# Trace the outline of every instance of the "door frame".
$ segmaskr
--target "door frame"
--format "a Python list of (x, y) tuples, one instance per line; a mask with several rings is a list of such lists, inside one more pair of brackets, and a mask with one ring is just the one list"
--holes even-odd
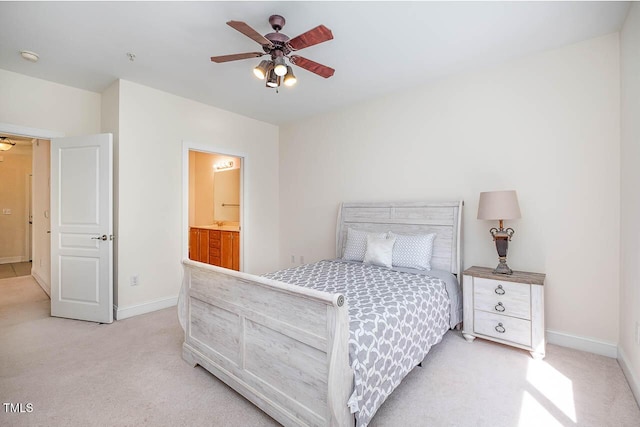
[[(20, 125), (16, 125), (8, 123), (0, 122), (0, 132), (37, 139), (51, 140), (53, 138), (64, 137), (66, 133), (53, 130), (29, 127)], [(36, 281), (49, 296), (49, 292), (47, 289), (46, 284), (41, 282), (41, 280), (36, 276), (32, 275)], [(36, 242), (33, 241), (33, 235), (32, 238), (32, 250), (34, 250), (36, 246)], [(35, 193), (36, 192), (32, 191), (32, 200)], [(51, 281), (51, 277), (48, 277), (47, 280)], [(33, 161), (33, 155), (32, 157), (32, 163)], [(32, 172), (33, 174), (33, 167)]]
[(241, 272), (245, 271), (245, 250), (247, 230), (246, 213), (249, 207), (247, 201), (249, 199), (249, 187), (246, 178), (249, 162), (247, 153), (240, 151), (208, 144), (202, 144), (190, 141), (183, 140), (182, 143), (182, 173), (183, 206), (182, 213), (182, 256), (183, 260), (189, 259), (189, 151), (196, 151), (209, 154), (215, 154), (241, 158), (240, 175), (240, 258), (239, 268)]
[(42, 129), (4, 123), (0, 122), (0, 132), (13, 134), (18, 136), (29, 137), (36, 139), (50, 139), (60, 137), (65, 137), (65, 133), (52, 130)]
[[(33, 167), (32, 168), (32, 172), (27, 174), (25, 178), (25, 185), (27, 196), (25, 199), (25, 211), (27, 214), (25, 238), (25, 253), (24, 257), (26, 262), (32, 262), (32, 249), (33, 244), (32, 229), (32, 214), (33, 194), (32, 175), (33, 171)], [(33, 166), (33, 158), (32, 161), (32, 166)]]

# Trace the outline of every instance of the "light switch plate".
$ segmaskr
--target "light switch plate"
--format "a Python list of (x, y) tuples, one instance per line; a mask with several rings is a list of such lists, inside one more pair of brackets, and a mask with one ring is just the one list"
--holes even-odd
[(3, 208), (2, 212), (4, 216), (5, 215), (10, 215), (12, 214), (12, 210), (9, 208)]

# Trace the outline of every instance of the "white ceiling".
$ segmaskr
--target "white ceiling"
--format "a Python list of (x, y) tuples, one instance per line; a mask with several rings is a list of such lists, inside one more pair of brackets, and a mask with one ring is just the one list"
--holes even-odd
[[(271, 123), (280, 124), (411, 87), (444, 75), (493, 64), (534, 52), (558, 47), (620, 30), (630, 2), (134, 2), (0, 2), (0, 68), (97, 92), (103, 91), (117, 78), (132, 81)], [(259, 62), (257, 58), (222, 64), (210, 63), (211, 56), (261, 50), (259, 45), (224, 23), (229, 20), (245, 21), (263, 35), (271, 31), (267, 18), (272, 14), (282, 14), (288, 22), (281, 32), (293, 37), (322, 23), (333, 31), (334, 40), (296, 52), (300, 55), (335, 68), (335, 76), (325, 79), (294, 66), (299, 83), (292, 88), (282, 87), (278, 94), (253, 76), (252, 69)], [(28, 63), (19, 56), (19, 50), (30, 50), (41, 54), (39, 63)], [(137, 60), (130, 62), (126, 52), (134, 52)]]

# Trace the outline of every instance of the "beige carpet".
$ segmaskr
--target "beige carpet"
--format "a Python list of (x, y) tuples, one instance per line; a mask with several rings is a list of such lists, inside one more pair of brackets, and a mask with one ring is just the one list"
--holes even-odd
[[(31, 277), (0, 280), (0, 403), (33, 403), (33, 413), (7, 413), (0, 407), (0, 426), (272, 426), (276, 423), (202, 368), (192, 368), (180, 359), (182, 334), (173, 308), (105, 325), (49, 317), (49, 300)], [(640, 426), (640, 412), (616, 360), (555, 346), (548, 346), (547, 358), (540, 362), (532, 360), (526, 352), (479, 340), (469, 345), (457, 332), (448, 332), (442, 343), (433, 348), (422, 368), (415, 368), (378, 412), (371, 426)]]

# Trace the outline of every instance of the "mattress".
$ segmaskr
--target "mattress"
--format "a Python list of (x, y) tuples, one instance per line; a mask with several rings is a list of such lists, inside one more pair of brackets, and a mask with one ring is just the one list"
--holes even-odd
[(357, 426), (366, 426), (384, 401), (414, 367), (422, 361), (432, 346), (440, 342), (445, 332), (450, 328), (452, 306), (444, 280), (425, 274), (415, 274), (354, 262), (345, 262), (338, 260), (328, 260), (267, 274), (263, 277), (332, 293), (342, 293), (347, 301), (349, 316), (349, 346), (350, 364), (354, 373), (354, 390), (348, 402), (351, 412), (355, 414)]

